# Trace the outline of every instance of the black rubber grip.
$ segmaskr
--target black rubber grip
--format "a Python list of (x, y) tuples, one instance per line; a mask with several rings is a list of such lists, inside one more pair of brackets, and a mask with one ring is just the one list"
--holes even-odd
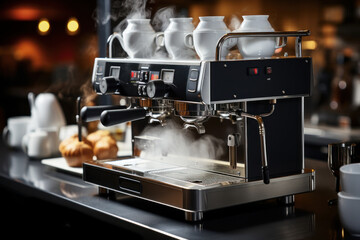
[(270, 182), (270, 178), (268, 166), (263, 166), (262, 169), (263, 181), (265, 184), (269, 184)]
[(101, 106), (85, 106), (81, 109), (80, 116), (81, 120), (84, 122), (88, 122), (100, 120), (100, 116), (103, 111), (108, 110), (123, 109), (127, 108), (125, 106), (113, 105), (103, 105)]
[(102, 112), (100, 118), (101, 123), (105, 126), (110, 126), (118, 124), (137, 120), (142, 119), (146, 117), (146, 113), (145, 109), (141, 108), (137, 108), (139, 109), (129, 109), (111, 110), (107, 110)]

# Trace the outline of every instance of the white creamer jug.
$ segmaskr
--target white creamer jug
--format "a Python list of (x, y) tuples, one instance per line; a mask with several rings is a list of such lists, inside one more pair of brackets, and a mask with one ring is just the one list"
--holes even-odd
[[(280, 46), (279, 43), (280, 39), (275, 37), (240, 37), (237, 44), (241, 55), (246, 59), (253, 58), (267, 58), (272, 56), (277, 48), (285, 47), (286, 43), (284, 42)], [(239, 29), (238, 29), (233, 32), (275, 32), (268, 20), (269, 15), (246, 15), (242, 16), (244, 20), (241, 24)]]
[[(195, 48), (196, 51), (201, 60), (214, 60), (215, 58), (216, 47), (219, 39), (226, 33), (230, 32), (223, 20), (225, 16), (206, 16), (204, 17), (199, 17), (200, 21), (198, 25), (195, 30), (191, 33), (186, 35), (184, 40), (186, 45), (190, 48)], [(228, 53), (231, 46), (231, 38), (224, 43), (221, 53), (221, 58), (225, 58)]]
[(184, 43), (184, 38), (186, 34), (192, 33), (195, 27), (192, 22), (193, 18), (169, 18), (170, 22), (164, 33), (161, 33), (156, 36), (157, 39), (163, 38), (162, 42), (158, 40), (157, 41), (158, 46), (165, 46), (170, 58), (173, 59), (196, 59), (196, 51), (192, 48), (188, 48)]
[(150, 19), (128, 19), (127, 22), (128, 24), (126, 28), (123, 32), (122, 35), (118, 33), (113, 33), (108, 40), (111, 45), (114, 38), (118, 39), (122, 47), (127, 54), (131, 58), (149, 58), (154, 55), (156, 45), (155, 44), (155, 40), (156, 34), (150, 23)]

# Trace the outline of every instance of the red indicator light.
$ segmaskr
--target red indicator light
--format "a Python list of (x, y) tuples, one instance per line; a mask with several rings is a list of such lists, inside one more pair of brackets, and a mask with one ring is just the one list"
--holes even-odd
[(248, 70), (248, 74), (251, 75), (258, 75), (259, 73), (259, 69), (257, 68), (249, 68)]
[(266, 74), (272, 74), (272, 67), (266, 67)]
[(159, 79), (159, 75), (157, 74), (151, 74), (151, 76), (150, 80), (152, 80)]

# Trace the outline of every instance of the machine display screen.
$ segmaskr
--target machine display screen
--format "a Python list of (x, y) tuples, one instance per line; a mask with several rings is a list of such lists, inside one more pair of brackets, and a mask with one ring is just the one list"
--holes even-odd
[(171, 83), (169, 84), (173, 83), (174, 77), (174, 70), (170, 69), (163, 69), (162, 72), (162, 80), (166, 83)]
[(110, 75), (116, 78), (117, 80), (120, 76), (120, 67), (118, 66), (111, 66), (110, 71)]

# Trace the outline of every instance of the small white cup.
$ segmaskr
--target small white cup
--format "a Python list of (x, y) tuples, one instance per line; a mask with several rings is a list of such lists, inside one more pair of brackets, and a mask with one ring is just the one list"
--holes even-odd
[(340, 178), (341, 190), (347, 194), (349, 194), (353, 196), (360, 197), (360, 163), (354, 163), (350, 164), (344, 165), (340, 167)]
[(50, 151), (50, 155), (54, 156), (60, 154), (59, 147), (60, 142), (59, 137), (59, 129), (55, 127), (50, 127), (52, 128), (44, 128), (39, 130), (42, 131), (46, 132), (47, 136), (47, 143), (49, 146)]
[(170, 23), (166, 30), (162, 33), (157, 33), (156, 38), (156, 43), (158, 47), (165, 47), (171, 59), (181, 60), (184, 59), (196, 59), (196, 53), (194, 49), (186, 46), (184, 42), (184, 37), (188, 34), (193, 32), (194, 26), (192, 22), (193, 18), (170, 18)]
[[(189, 48), (195, 49), (196, 53), (197, 53), (201, 60), (215, 60), (216, 47), (219, 40), (222, 36), (230, 31), (225, 24), (223, 20), (225, 16), (205, 16), (200, 18), (199, 16), (200, 22), (196, 28), (193, 32), (185, 35), (184, 40), (184, 44)], [(237, 43), (231, 39), (227, 39), (223, 45), (220, 55), (223, 60), (229, 52), (229, 49)]]
[[(270, 37), (242, 37), (238, 39), (238, 47), (239, 51), (245, 60), (246, 59), (268, 58), (272, 57), (276, 49), (281, 48), (286, 46), (286, 42), (284, 38), (281, 45), (280, 42), (280, 38)], [(241, 27), (233, 32), (275, 32), (268, 20), (269, 15), (248, 15), (243, 17), (244, 20), (240, 26)]]
[(7, 126), (3, 129), (3, 139), (6, 144), (11, 147), (21, 147), (22, 140), (23, 136), (27, 133), (29, 124), (31, 120), (30, 116), (21, 116), (17, 117), (14, 117), (8, 118), (7, 122)]
[(338, 195), (338, 208), (340, 219), (341, 222), (344, 228), (351, 234), (357, 237), (360, 237), (360, 199), (359, 197), (355, 197), (343, 192), (339, 192)]
[(127, 53), (130, 58), (149, 58), (153, 56), (155, 51), (155, 40), (156, 34), (152, 27), (150, 23), (150, 19), (128, 19), (127, 21), (128, 25), (122, 34), (114, 33), (109, 37), (108, 41), (110, 46), (113, 44), (113, 40), (116, 38), (120, 43), (125, 52)]
[(51, 155), (51, 148), (49, 138), (49, 136), (47, 132), (42, 130), (37, 130), (39, 131), (30, 132), (25, 135), (22, 140), (22, 146), (25, 153), (31, 158), (41, 158), (50, 157)]

